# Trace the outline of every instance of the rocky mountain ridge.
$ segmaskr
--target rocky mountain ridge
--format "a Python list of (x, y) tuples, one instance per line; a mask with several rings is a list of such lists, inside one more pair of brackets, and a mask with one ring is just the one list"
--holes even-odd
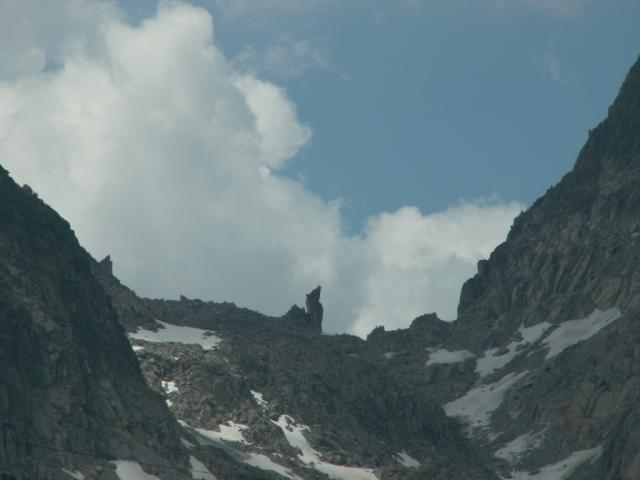
[[(415, 320), (409, 329), (390, 332), (378, 327), (363, 341), (349, 336), (317, 337), (317, 331), (299, 327), (309, 325), (310, 309), (290, 332), (251, 329), (255, 335), (246, 335), (248, 323), (238, 330), (209, 314), (195, 322), (192, 311), (211, 312), (220, 306), (196, 307), (194, 301), (162, 302), (170, 308), (158, 309), (158, 301), (140, 300), (165, 322), (209, 328), (221, 336), (219, 366), (251, 387), (226, 406), (206, 415), (196, 414), (189, 402), (206, 400), (212, 405), (224, 405), (219, 393), (203, 390), (194, 396), (199, 400), (182, 400), (193, 393), (190, 384), (181, 385), (182, 393), (167, 397), (179, 417), (188, 418), (201, 428), (224, 431), (224, 426), (235, 425), (253, 442), (260, 434), (260, 398), (282, 415), (266, 419), (275, 426), (283, 419), (295, 432), (308, 432), (314, 450), (337, 462), (371, 466), (381, 478), (471, 478), (468, 473), (424, 469), (424, 465), (437, 461), (420, 440), (425, 433), (434, 439), (434, 429), (412, 432), (409, 424), (419, 418), (414, 408), (400, 421), (394, 417), (415, 399), (435, 401), (450, 418), (455, 418), (471, 443), (454, 442), (486, 468), (474, 470), (482, 478), (553, 480), (640, 478), (640, 445), (637, 431), (639, 390), (638, 271), (640, 248), (640, 177), (640, 63), (635, 63), (605, 121), (591, 132), (573, 171), (516, 219), (506, 241), (478, 266), (478, 274), (463, 286), (457, 322), (446, 323), (429, 314)], [(150, 372), (169, 376), (177, 386), (190, 371), (181, 367), (158, 367), (168, 356), (146, 342), (139, 355), (146, 374), (157, 385)], [(357, 406), (350, 416), (368, 408), (358, 397), (372, 396), (380, 402), (396, 389), (410, 395), (373, 412), (363, 427), (343, 416), (334, 424), (329, 415)], [(345, 377), (358, 385), (358, 396), (350, 397), (347, 388), (335, 388)], [(343, 434), (345, 430), (366, 439), (366, 449)], [(315, 367), (319, 362), (340, 373), (337, 378)], [(327, 384), (334, 387), (335, 397), (314, 391)], [(288, 447), (281, 439), (268, 435), (262, 442)], [(243, 401), (259, 411), (237, 408)], [(313, 352), (312, 361), (300, 362), (307, 352)], [(379, 444), (371, 433), (377, 429), (383, 441)], [(394, 458), (404, 469), (391, 468)], [(393, 417), (395, 426), (381, 424)], [(218, 372), (203, 379), (224, 376)], [(272, 452), (287, 456), (286, 449)]]
[[(281, 318), (270, 318), (232, 306), (182, 298), (177, 301), (162, 301), (137, 298), (136, 311), (149, 311), (157, 323), (149, 327), (147, 320), (139, 319), (141, 327), (131, 329), (129, 335), (150, 385), (165, 396), (175, 415), (191, 433), (212, 450), (225, 451), (239, 463), (252, 465), (260, 455), (264, 471), (278, 471), (287, 478), (324, 478), (373, 480), (379, 478), (452, 478), (458, 476), (482, 479), (495, 478), (454, 422), (432, 401), (380, 369), (380, 359), (378, 353), (368, 354), (364, 340), (348, 335), (330, 336), (320, 335), (322, 308), (319, 300), (320, 288), (307, 295), (307, 310), (295, 306)], [(127, 298), (126, 304), (113, 303), (123, 313), (131, 311), (132, 297), (123, 293), (124, 287), (97, 263), (97, 273), (114, 299)], [(218, 469), (212, 464), (211, 471), (221, 478), (233, 478), (235, 466), (225, 465)], [(295, 432), (295, 439), (288, 438), (290, 431)], [(229, 315), (217, 315), (222, 308)]]
[(640, 60), (631, 69), (606, 119), (591, 132), (573, 170), (516, 219), (506, 241), (478, 265), (478, 273), (463, 286), (456, 322), (443, 322), (434, 313), (416, 318), (408, 329), (388, 332), (379, 326), (365, 340), (347, 335), (321, 335), (323, 311), (319, 286), (306, 297), (306, 308), (294, 306), (282, 317), (271, 317), (229, 304), (182, 298), (178, 301), (143, 299), (114, 278), (111, 258), (95, 263), (79, 245), (67, 223), (26, 188), (20, 188), (0, 169), (0, 412), (2, 416), (0, 466), (6, 478), (44, 480), (82, 478), (103, 480), (258, 479), (416, 480), (420, 479), (537, 480), (640, 480), (640, 190)]

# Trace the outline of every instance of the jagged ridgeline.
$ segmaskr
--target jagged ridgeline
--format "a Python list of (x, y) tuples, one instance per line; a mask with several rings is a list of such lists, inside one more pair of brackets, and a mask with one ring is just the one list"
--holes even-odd
[(255, 467), (251, 478), (287, 478), (352, 480), (449, 478), (497, 479), (485, 464), (481, 453), (462, 435), (456, 422), (446, 416), (436, 403), (411, 383), (397, 381), (376, 352), (370, 352), (364, 340), (349, 335), (329, 336), (321, 334), (322, 309), (319, 286), (306, 296), (306, 309), (294, 305), (283, 317), (270, 317), (227, 303), (204, 302), (183, 297), (176, 301), (139, 298), (112, 275), (109, 258), (93, 265), (95, 273), (107, 290), (126, 325), (149, 384), (166, 398), (198, 458), (207, 460), (207, 468), (220, 479), (241, 478), (246, 467)]

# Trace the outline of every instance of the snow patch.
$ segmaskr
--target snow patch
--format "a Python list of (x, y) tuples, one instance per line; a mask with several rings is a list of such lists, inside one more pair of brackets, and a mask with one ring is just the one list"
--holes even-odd
[(142, 340), (154, 343), (163, 343), (172, 342), (186, 344), (196, 344), (201, 345), (203, 349), (208, 350), (215, 349), (221, 341), (220, 337), (213, 334), (209, 331), (190, 327), (180, 326), (158, 321), (162, 327), (156, 332), (140, 328), (137, 332), (129, 333), (128, 336), (133, 339)]
[(134, 352), (137, 352), (145, 350), (144, 346), (138, 345), (133, 345), (132, 348)]
[(459, 417), (473, 428), (482, 427), (488, 427), (490, 423), (491, 413), (497, 409), (501, 404), (507, 391), (516, 383), (521, 379), (528, 374), (528, 370), (520, 373), (510, 373), (498, 381), (490, 384), (484, 384), (470, 390), (463, 396), (443, 406), (446, 414), (451, 417)]
[(158, 477), (146, 473), (137, 462), (127, 461), (114, 461), (113, 463), (116, 467), (116, 474), (120, 480), (159, 480)]
[(378, 480), (378, 477), (369, 469), (342, 466), (336, 465), (323, 461), (319, 452), (313, 449), (304, 436), (304, 432), (309, 430), (308, 426), (296, 424), (295, 420), (287, 415), (281, 415), (277, 421), (271, 422), (280, 427), (289, 443), (292, 447), (301, 450), (297, 457), (304, 463), (336, 480)]
[(278, 464), (274, 462), (267, 456), (262, 454), (250, 453), (249, 458), (244, 460), (244, 463), (255, 467), (263, 470), (272, 471), (286, 478), (294, 480), (302, 480), (301, 478), (294, 474), (288, 469), (283, 466)]
[(476, 357), (474, 354), (466, 350), (449, 351), (445, 349), (440, 349), (428, 348), (429, 356), (426, 366), (437, 364), (450, 364), (462, 362)]
[(81, 472), (77, 471), (75, 473), (68, 470), (64, 468), (62, 468), (63, 473), (67, 474), (68, 475), (76, 480), (85, 480), (85, 477)]
[[(513, 341), (505, 347), (492, 348), (484, 352), (484, 356), (477, 360), (476, 371), (481, 378), (485, 377), (502, 368), (513, 360), (520, 350), (534, 343), (541, 338), (544, 334), (552, 325), (547, 322), (543, 322), (536, 325), (529, 327), (520, 326), (519, 330), (522, 340), (518, 341)], [(506, 352), (499, 354), (499, 352), (506, 348)]]
[(252, 396), (254, 400), (261, 408), (266, 410), (268, 407), (268, 402), (266, 401), (261, 393), (251, 390), (250, 391)]
[(516, 438), (499, 449), (494, 454), (495, 457), (505, 460), (510, 464), (514, 464), (518, 462), (524, 454), (528, 453), (541, 447), (547, 429), (545, 428), (538, 432), (528, 432)]
[(215, 476), (210, 472), (204, 464), (198, 460), (194, 456), (190, 456), (190, 462), (192, 477), (195, 480), (217, 480)]
[(240, 424), (230, 421), (225, 424), (218, 425), (217, 430), (211, 430), (189, 427), (201, 435), (211, 440), (218, 441), (232, 442), (241, 443), (245, 445), (249, 445), (252, 444), (244, 438), (243, 432), (249, 428), (247, 425)]
[(161, 381), (161, 384), (164, 391), (168, 394), (175, 393), (179, 393), (179, 390), (174, 381)]
[(405, 467), (410, 468), (417, 468), (421, 465), (420, 462), (415, 459), (403, 451), (404, 452), (399, 452), (396, 454), (398, 462)]
[[(227, 427), (232, 426), (231, 430), (224, 428), (221, 429), (223, 433), (214, 431), (197, 428), (191, 426), (182, 420), (178, 420), (179, 424), (198, 435), (197, 439), (202, 446), (203, 442), (214, 442), (214, 444), (220, 444), (220, 442), (228, 442), (241, 443), (245, 445), (251, 445), (244, 438), (241, 431), (249, 427), (244, 425), (236, 424), (232, 422), (227, 422)], [(294, 474), (287, 468), (274, 462), (266, 455), (248, 452), (225, 445), (240, 457), (242, 462), (246, 464), (263, 470), (272, 471), (286, 478), (294, 480), (303, 480)]]
[(593, 462), (602, 455), (602, 446), (591, 449), (579, 451), (573, 453), (568, 457), (556, 463), (538, 469), (536, 473), (522, 472), (513, 472), (509, 477), (502, 480), (564, 480), (570, 477), (578, 467), (588, 461)]
[(181, 444), (185, 447), (189, 449), (191, 449), (195, 447), (195, 445), (190, 442), (186, 439), (185, 438), (181, 438)]
[(622, 316), (621, 311), (615, 307), (604, 311), (597, 309), (585, 318), (563, 322), (544, 339), (543, 344), (550, 349), (545, 356), (547, 360), (559, 354), (568, 348), (580, 342), (588, 339)]

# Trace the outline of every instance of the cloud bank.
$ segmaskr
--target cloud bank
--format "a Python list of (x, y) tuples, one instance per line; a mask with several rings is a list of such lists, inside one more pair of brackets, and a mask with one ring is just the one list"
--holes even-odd
[[(491, 201), (462, 202), (440, 213), (425, 215), (413, 206), (371, 217), (361, 235), (348, 234), (343, 227), (339, 201), (325, 201), (306, 189), (302, 183), (280, 176), (277, 172), (311, 141), (312, 129), (298, 118), (295, 106), (281, 88), (244, 71), (225, 57), (214, 41), (212, 19), (206, 10), (179, 3), (161, 3), (155, 16), (134, 27), (125, 23), (114, 8), (93, 0), (59, 0), (46, 4), (61, 6), (49, 20), (50, 38), (28, 37), (19, 28), (0, 43), (0, 57), (7, 68), (0, 71), (0, 161), (19, 182), (28, 183), (68, 220), (93, 256), (113, 255), (117, 275), (142, 295), (175, 299), (179, 294), (220, 301), (227, 300), (271, 314), (281, 314), (318, 284), (323, 285), (326, 331), (365, 334), (378, 324), (391, 328), (406, 326), (415, 316), (432, 310), (453, 319), (461, 283), (475, 272), (475, 264), (504, 238), (513, 218), (522, 206)], [(20, 1), (20, 12), (2, 3), (0, 20), (35, 31), (44, 17), (34, 13), (42, 2)]]

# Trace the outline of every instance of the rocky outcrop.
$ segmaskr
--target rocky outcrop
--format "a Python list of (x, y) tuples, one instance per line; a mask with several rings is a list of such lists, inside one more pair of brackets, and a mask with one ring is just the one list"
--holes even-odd
[(306, 295), (306, 312), (310, 329), (318, 333), (322, 333), (323, 306), (320, 302), (321, 287), (319, 286), (313, 290), (313, 291)]
[(104, 259), (99, 262), (99, 266), (106, 274), (107, 275), (112, 276), (113, 274), (113, 263), (111, 258), (108, 254)]

